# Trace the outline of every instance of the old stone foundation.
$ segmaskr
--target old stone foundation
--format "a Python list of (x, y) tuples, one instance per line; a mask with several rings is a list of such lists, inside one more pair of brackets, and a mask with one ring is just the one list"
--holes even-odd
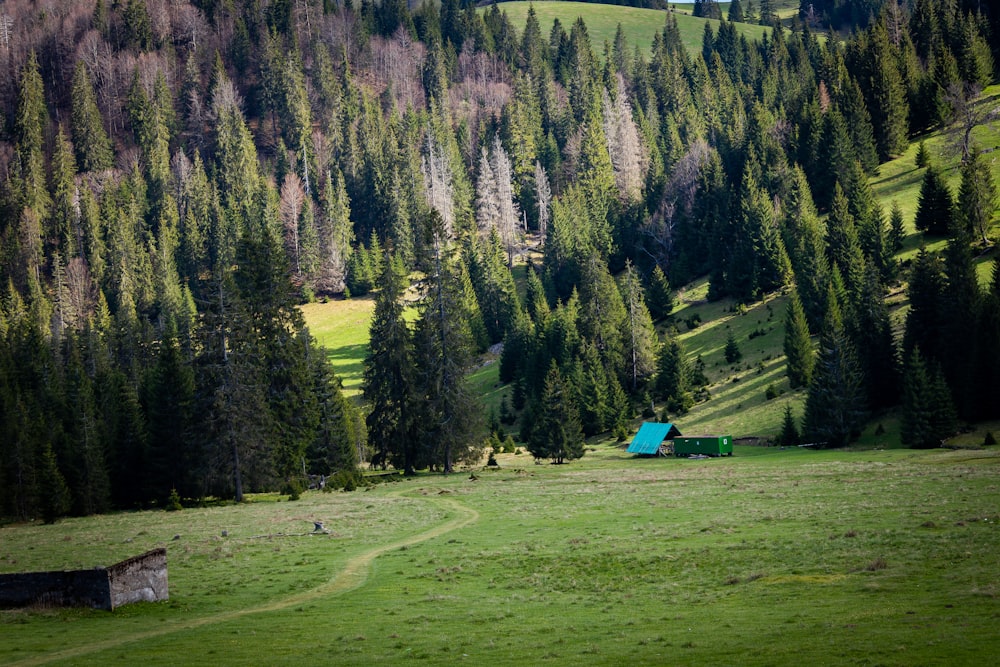
[(21, 607), (35, 605), (64, 606), (83, 606), (111, 610), (126, 604), (142, 601), (159, 601), (168, 599), (168, 580), (165, 548), (159, 548), (109, 566), (87, 570), (9, 574), (0, 574), (0, 607)]

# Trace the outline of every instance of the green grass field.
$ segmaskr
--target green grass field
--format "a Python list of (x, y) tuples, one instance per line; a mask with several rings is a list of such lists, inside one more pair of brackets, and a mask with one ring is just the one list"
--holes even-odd
[[(552, 27), (554, 19), (558, 18), (564, 29), (568, 32), (578, 17), (582, 17), (587, 27), (592, 47), (596, 55), (602, 56), (604, 42), (613, 43), (619, 22), (628, 38), (630, 51), (637, 46), (648, 55), (652, 44), (654, 34), (661, 31), (666, 20), (664, 11), (605, 4), (544, 0), (539, 2), (516, 1), (499, 4), (500, 9), (506, 13), (519, 33), (523, 31), (529, 6), (533, 4), (543, 35), (547, 38)], [(707, 20), (717, 32), (719, 21), (699, 18), (690, 15), (692, 5), (679, 5), (675, 15), (684, 45), (689, 54), (700, 53), (702, 46), (704, 24)], [(766, 30), (763, 26), (736, 23), (737, 31), (751, 39), (760, 39)]]
[(363, 363), (368, 347), (369, 329), (375, 301), (369, 297), (344, 300), (335, 300), (324, 303), (313, 303), (302, 306), (302, 312), (311, 333), (325, 349), (335, 372), (342, 380), (346, 396), (355, 396), (360, 393), (364, 370)]
[[(499, 471), (420, 477), (349, 494), (308, 492), (297, 502), (276, 502), (272, 496), (238, 506), (168, 512), (134, 512), (0, 528), (0, 572), (90, 567), (163, 545), (168, 549), (170, 601), (130, 605), (112, 612), (42, 608), (0, 612), (0, 665), (158, 665), (332, 664), (647, 665), (790, 664), (989, 665), (996, 657), (1000, 558), (1000, 450), (823, 452), (738, 447), (734, 458), (706, 460), (633, 459), (616, 447), (599, 445), (568, 466), (534, 465), (526, 455), (501, 455)], [(331, 535), (306, 535), (313, 519), (324, 519)]]

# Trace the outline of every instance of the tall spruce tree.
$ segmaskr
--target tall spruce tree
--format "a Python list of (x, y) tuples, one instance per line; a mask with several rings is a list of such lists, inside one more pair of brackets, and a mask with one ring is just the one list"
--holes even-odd
[(71, 132), (79, 168), (84, 172), (105, 170), (112, 166), (114, 157), (111, 142), (104, 127), (102, 118), (96, 103), (95, 95), (85, 62), (80, 59), (75, 67), (71, 92)]
[(465, 297), (462, 272), (446, 237), (440, 217), (432, 210), (428, 218), (430, 258), (427, 294), (421, 306), (415, 336), (419, 372), (418, 384), (423, 403), (420, 418), (420, 437), (430, 453), (432, 463), (440, 467), (443, 472), (452, 473), (456, 462), (472, 462), (481, 451), (481, 444), (476, 444), (474, 436), (480, 414), (476, 399), (470, 392), (465, 375), (472, 363), (474, 344), (469, 311)]
[(548, 458), (558, 464), (582, 457), (584, 453), (584, 436), (579, 417), (579, 412), (571, 392), (567, 386), (554, 360), (545, 378), (543, 390), (538, 400), (536, 411), (537, 425), (532, 430), (532, 436), (527, 443), (529, 452), (537, 459)]
[(378, 282), (379, 287), (369, 332), (369, 350), (365, 359), (363, 393), (370, 407), (366, 419), (370, 441), (375, 449), (371, 464), (385, 468), (389, 463), (411, 476), (418, 467), (426, 465), (427, 457), (421, 455), (416, 430), (417, 403), (415, 355), (412, 334), (404, 318), (403, 296), (405, 289), (404, 279), (392, 261), (386, 261)]
[(950, 395), (939, 370), (929, 371), (919, 349), (915, 347), (908, 356), (903, 376), (900, 434), (903, 445), (913, 448), (930, 448), (940, 446), (943, 438), (954, 433), (955, 427), (955, 418)]
[(992, 175), (991, 169), (977, 149), (973, 149), (968, 159), (963, 162), (961, 170), (961, 183), (958, 194), (956, 212), (957, 221), (964, 232), (986, 244), (990, 243), (988, 236), (997, 206), (997, 190)]
[(863, 379), (852, 341), (846, 335), (836, 300), (832, 296), (829, 300), (831, 305), (826, 316), (813, 375), (808, 391), (802, 429), (804, 439), (829, 447), (843, 447), (860, 434), (866, 413)]
[(933, 164), (927, 168), (923, 178), (918, 198), (918, 206), (914, 223), (917, 230), (934, 235), (946, 235), (950, 233), (953, 227), (954, 213), (954, 206), (951, 192), (939, 167)]
[(787, 360), (786, 370), (791, 388), (804, 387), (810, 385), (815, 359), (815, 355), (809, 334), (809, 330), (802, 304), (797, 292), (793, 290), (790, 296), (787, 306), (784, 327), (784, 350)]

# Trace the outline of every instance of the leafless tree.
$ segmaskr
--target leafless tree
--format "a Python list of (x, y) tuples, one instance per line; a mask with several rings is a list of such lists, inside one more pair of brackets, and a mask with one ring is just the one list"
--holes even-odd
[(540, 162), (536, 161), (535, 166), (534, 177), (536, 188), (536, 195), (538, 210), (538, 226), (541, 243), (544, 244), (547, 232), (548, 224), (550, 217), (550, 209), (552, 197), (550, 185), (546, 171)]
[(963, 163), (970, 158), (973, 143), (972, 136), (973, 130), (979, 126), (991, 124), (1000, 117), (1000, 107), (996, 106), (992, 99), (979, 100), (982, 88), (975, 83), (952, 83), (946, 93), (946, 99), (953, 111), (953, 121), (951, 131), (954, 150), (961, 153)]
[(301, 248), (299, 236), (299, 221), (305, 201), (305, 192), (300, 178), (293, 172), (289, 172), (285, 176), (280, 193), (279, 213), (285, 233), (285, 241), (286, 247), (292, 259), (296, 275), (301, 276), (301, 264), (300, 260)]
[(514, 198), (513, 185), (513, 171), (511, 163), (498, 134), (494, 138), (492, 149), (492, 169), (496, 184), (495, 188), (498, 212), (497, 227), (508, 254), (508, 263), (512, 265), (513, 257), (520, 240), (519, 227), (521, 215), (519, 208)]
[(665, 186), (661, 200), (654, 214), (642, 228), (643, 235), (650, 241), (649, 246), (654, 249), (649, 251), (662, 266), (666, 266), (672, 253), (675, 240), (675, 228), (679, 213), (690, 214), (693, 206), (698, 187), (698, 177), (702, 168), (709, 160), (710, 148), (704, 140), (699, 139), (693, 143), (676, 165), (670, 179)]
[(636, 201), (641, 194), (649, 159), (632, 116), (632, 108), (628, 100), (625, 84), (621, 74), (616, 74), (616, 95), (613, 101), (606, 90), (602, 91), (603, 125), (608, 148), (614, 171), (616, 184), (621, 198), (626, 201)]
[(425, 144), (425, 152), (421, 160), (421, 169), (424, 180), (426, 200), (429, 206), (437, 211), (441, 217), (445, 227), (446, 235), (450, 238), (452, 234), (454, 219), (453, 194), (453, 177), (449, 159), (445, 148), (436, 141), (432, 132), (428, 131)]

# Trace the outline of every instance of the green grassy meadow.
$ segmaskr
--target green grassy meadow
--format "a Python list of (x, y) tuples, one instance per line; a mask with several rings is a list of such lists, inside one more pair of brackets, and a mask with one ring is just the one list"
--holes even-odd
[(302, 305), (301, 310), (311, 333), (320, 345), (324, 347), (336, 374), (341, 378), (346, 396), (355, 396), (360, 393), (364, 370), (363, 363), (368, 347), (369, 329), (375, 301), (369, 297), (344, 300), (335, 300), (324, 303), (313, 303)]
[[(162, 545), (168, 548), (171, 600), (131, 605), (112, 612), (42, 608), (0, 612), (0, 663), (11, 665), (69, 664), (75, 665), (416, 664), (774, 665), (780, 664), (978, 665), (992, 662), (1000, 645), (997, 632), (1000, 558), (1000, 450), (821, 452), (738, 446), (735, 457), (709, 460), (635, 459), (611, 445), (595, 445), (581, 460), (562, 466), (536, 465), (525, 455), (500, 455), (501, 470), (415, 478), (348, 494), (308, 492), (296, 503), (265, 497), (243, 505), (169, 512), (135, 512), (0, 528), (0, 571), (91, 567)], [(325, 520), (331, 535), (306, 535), (314, 518)]]
[[(547, 39), (552, 27), (554, 19), (558, 18), (564, 29), (568, 32), (578, 17), (583, 17), (593, 49), (598, 56), (602, 56), (604, 42), (613, 43), (619, 22), (628, 38), (630, 51), (637, 46), (645, 53), (649, 54), (654, 34), (661, 31), (666, 20), (664, 11), (623, 6), (581, 2), (567, 2), (559, 0), (545, 0), (538, 2), (517, 1), (500, 3), (500, 9), (505, 12), (518, 32), (523, 31), (529, 6), (533, 5), (543, 34)], [(690, 16), (692, 5), (679, 5), (674, 13), (685, 49), (691, 54), (701, 52), (704, 24), (707, 20), (717, 30), (720, 21)], [(767, 29), (761, 26), (741, 23), (736, 25), (738, 31), (749, 39), (760, 39)]]

